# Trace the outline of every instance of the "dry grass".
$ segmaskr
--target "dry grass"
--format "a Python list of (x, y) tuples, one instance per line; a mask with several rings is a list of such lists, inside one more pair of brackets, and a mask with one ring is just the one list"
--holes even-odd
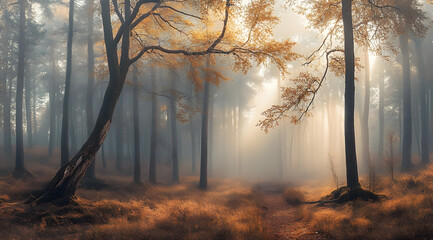
[(109, 187), (99, 190), (79, 189), (76, 204), (62, 207), (55, 207), (51, 205), (44, 205), (31, 208), (22, 203), (35, 189), (39, 189), (48, 178), (41, 178), (37, 176), (50, 176), (52, 170), (42, 164), (32, 166), (36, 171), (36, 178), (25, 180), (17, 180), (8, 175), (0, 177), (0, 233), (1, 239), (148, 239), (267, 239), (262, 222), (262, 212), (257, 195), (252, 188), (229, 180), (210, 180), (210, 187), (208, 191), (202, 191), (197, 188), (198, 179), (194, 177), (182, 178), (179, 185), (162, 184), (154, 186), (144, 185), (132, 185), (129, 178), (118, 176), (105, 180)]
[[(433, 164), (428, 169), (407, 174), (402, 176), (393, 182), (388, 179), (382, 179), (378, 184), (378, 191), (386, 194), (390, 199), (377, 203), (357, 201), (341, 205), (319, 206), (300, 206), (300, 212), (304, 220), (323, 233), (334, 239), (433, 239)], [(310, 193), (309, 198), (313, 198), (317, 199), (321, 196), (315, 196)]]

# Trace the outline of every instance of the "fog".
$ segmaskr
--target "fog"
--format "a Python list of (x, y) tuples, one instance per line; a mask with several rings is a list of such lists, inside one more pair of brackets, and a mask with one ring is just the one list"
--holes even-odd
[[(297, 43), (293, 50), (304, 56), (288, 64), (289, 74), (284, 75), (271, 63), (254, 66), (246, 73), (234, 73), (229, 66), (235, 63), (220, 56), (215, 57), (215, 68), (226, 78), (210, 86), (209, 149), (209, 177), (214, 178), (232, 178), (252, 181), (273, 180), (292, 182), (301, 182), (305, 180), (319, 180), (332, 181), (331, 161), (341, 182), (345, 180), (344, 117), (344, 82), (342, 77), (329, 72), (306, 117), (295, 125), (288, 119), (281, 120), (279, 126), (266, 133), (257, 125), (264, 117), (261, 113), (273, 105), (281, 104), (280, 87), (292, 87), (292, 79), (302, 72), (312, 69), (308, 66), (304, 66), (305, 58), (319, 47), (324, 35), (310, 26), (305, 17), (292, 11), (290, 7), (281, 1), (275, 6), (276, 13), (281, 19), (273, 30), (274, 38), (278, 40), (289, 38)], [(180, 176), (195, 175), (199, 173), (201, 117), (203, 87), (191, 83), (188, 67), (181, 67), (174, 70), (174, 74), (161, 64), (151, 68), (142, 63), (138, 68), (138, 77), (129, 72), (113, 117), (112, 126), (96, 158), (96, 172), (106, 168), (116, 168), (121, 174), (131, 174), (134, 166), (133, 89), (137, 87), (139, 94), (139, 129), (143, 179), (147, 179), (151, 144), (152, 95), (156, 95), (157, 109), (157, 120), (156, 157), (157, 165), (167, 169), (171, 169), (172, 153), (170, 99), (175, 99), (177, 107), (177, 135), (180, 170)], [(66, 62), (66, 37), (68, 21), (68, 6), (55, 4), (48, 10), (42, 5), (34, 2), (29, 9), (27, 34), (28, 38), (26, 58), (25, 85), (25, 99), (29, 94), (31, 99), (25, 104), (23, 112), (30, 112), (23, 122), (26, 153), (35, 148), (47, 153), (51, 130), (53, 133), (54, 154), (60, 154), (62, 108)], [(369, 51), (371, 79), (371, 93), (369, 123), (370, 158), (377, 172), (387, 172), (384, 160), (379, 158), (379, 115), (379, 82), (384, 81), (385, 135), (383, 157), (389, 156), (389, 146), (385, 136), (391, 133), (401, 136), (401, 54), (388, 52), (388, 61)], [(84, 1), (77, 1), (73, 44), (69, 143), (71, 158), (88, 138), (89, 131), (86, 126), (87, 52), (85, 18), (87, 9)], [(3, 56), (7, 51), (10, 56), (8, 71), (3, 71), (4, 78), (2, 85), (3, 96), (10, 97), (11, 143), (15, 142), (15, 120), (16, 62), (17, 46), (14, 40), (16, 36), (16, 17), (3, 15), (2, 34), (13, 36), (6, 45), (9, 49), (2, 49)], [(100, 14), (95, 14), (94, 24), (95, 78), (93, 97), (93, 118), (96, 119), (108, 81), (108, 77)], [(356, 147), (361, 177), (368, 174), (368, 165), (363, 161), (361, 119), (364, 100), (364, 80), (365, 73), (364, 68), (357, 70), (355, 114)], [(413, 102), (413, 138), (412, 151), (414, 159), (419, 159), (421, 129), (417, 97), (419, 89), (417, 68), (411, 66), (411, 79)], [(422, 47), (426, 68), (426, 79), (430, 87), (433, 80), (433, 70), (428, 67), (433, 57), (433, 33), (430, 29), (425, 36)], [(7, 148), (4, 126), (6, 108), (2, 108), (2, 126), (0, 134), (5, 136), (0, 142), (3, 150)], [(355, 54), (359, 59), (360, 65), (364, 64), (363, 50), (362, 46), (355, 46)], [(416, 56), (414, 43), (409, 41), (412, 64)], [(322, 61), (314, 68), (318, 76), (323, 72), (324, 65)], [(153, 90), (151, 84), (152, 72), (154, 70), (157, 88)], [(168, 181), (170, 177), (168, 173), (162, 171), (160, 181)], [(431, 16), (432, 6), (424, 3), (422, 7)], [(50, 111), (54, 112), (54, 130), (50, 125)], [(395, 144), (395, 155), (399, 156), (401, 143)], [(13, 166), (12, 154), (9, 159), (2, 160)], [(51, 88), (55, 97), (50, 100), (49, 93)], [(32, 157), (26, 158), (26, 162), (33, 162)], [(134, 77), (138, 78), (138, 83), (133, 82)], [(10, 7), (12, 12), (18, 7)], [(31, 119), (32, 127), (27, 123)], [(428, 99), (431, 93), (429, 86)]]

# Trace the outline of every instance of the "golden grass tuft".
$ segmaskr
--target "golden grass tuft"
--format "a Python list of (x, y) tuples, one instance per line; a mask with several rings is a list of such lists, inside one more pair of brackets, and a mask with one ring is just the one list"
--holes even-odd
[(297, 189), (289, 188), (285, 190), (283, 194), (283, 197), (288, 204), (291, 205), (298, 205), (306, 201), (303, 193)]

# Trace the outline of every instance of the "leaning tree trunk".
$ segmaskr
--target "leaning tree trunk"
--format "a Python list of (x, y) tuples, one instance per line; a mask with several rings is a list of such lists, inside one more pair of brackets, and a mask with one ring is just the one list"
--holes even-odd
[(426, 87), (427, 87), (425, 77), (425, 72), (424, 59), (421, 47), (422, 43), (422, 40), (418, 38), (414, 38), (416, 53), (416, 66), (418, 71), (419, 87), (420, 116), (421, 120), (421, 162), (426, 165), (429, 161), (429, 119), (426, 100), (427, 102)]
[(369, 130), (368, 123), (369, 117), (370, 95), (370, 65), (368, 51), (368, 50), (367, 46), (364, 50), (365, 60), (365, 71), (364, 94), (364, 106), (361, 125), (362, 129), (362, 150), (363, 162), (368, 170), (365, 172), (369, 172), (370, 166), (370, 161), (369, 138)]
[[(157, 98), (155, 94), (151, 94), (152, 102), (152, 109), (151, 130), (151, 140), (149, 170), (149, 182), (152, 183), (156, 183), (156, 162), (157, 132), (158, 117), (157, 114)], [(155, 72), (153, 68), (151, 70), (151, 79), (152, 91), (155, 92), (157, 91), (156, 87), (156, 83)]]
[(25, 59), (25, 32), (26, 24), (25, 26), (26, 19), (25, 12), (26, 4), (26, 0), (19, 0), (19, 8), (20, 12), (19, 17), (19, 35), (18, 46), (19, 50), (18, 57), (17, 80), (16, 93), (16, 162), (15, 169), (13, 175), (16, 177), (25, 177), (28, 173), (25, 168), (24, 163), (23, 135), (23, 128), (22, 124), (23, 116), (23, 87), (24, 81)]
[(402, 57), (403, 91), (403, 126), (402, 149), (402, 170), (406, 171), (411, 168), (412, 134), (412, 122), (411, 99), (411, 93), (410, 70), (409, 54), (408, 43), (408, 35), (405, 31), (405, 33), (400, 34), (399, 38), (401, 50)]
[[(210, 89), (210, 85), (208, 77), (208, 73), (206, 73), (206, 76), (203, 97), (203, 107), (202, 118), (201, 141), (201, 148), (200, 171), (200, 178), (199, 187), (203, 189), (207, 189), (207, 175), (208, 153), (208, 129), (209, 107), (209, 101)], [(207, 57), (206, 62), (206, 68), (210, 67), (209, 66), (209, 60)]]
[[(47, 186), (41, 191), (35, 192), (26, 203), (57, 202), (63, 203), (70, 201), (74, 195), (80, 181), (88, 168), (94, 159), (97, 152), (101, 146), (109, 130), (116, 104), (121, 92), (125, 81), (129, 66), (127, 59), (129, 59), (128, 53), (129, 45), (129, 32), (125, 31), (123, 35), (122, 48), (122, 57), (119, 66), (118, 56), (116, 51), (106, 51), (110, 77), (109, 83), (106, 90), (101, 108), (96, 121), (94, 129), (82, 147), (69, 162), (61, 168)], [(101, 13), (103, 22), (105, 45), (106, 49), (113, 49), (116, 45), (113, 40), (113, 35), (111, 25), (111, 21), (109, 0), (101, 0)], [(129, 18), (129, 1), (125, 0), (125, 15)]]
[[(93, 37), (94, 31), (93, 27), (94, 23), (94, 0), (87, 0), (87, 12), (88, 10), (87, 17), (88, 17), (87, 22), (87, 66), (88, 80), (87, 85), (86, 108), (87, 133), (89, 135), (92, 130), (94, 122), (93, 104), (94, 86), (94, 56)], [(95, 179), (95, 161), (93, 161), (88, 170), (85, 176), (90, 179)]]
[(140, 126), (139, 114), (138, 103), (139, 99), (138, 98), (138, 91), (139, 87), (138, 80), (138, 70), (136, 65), (133, 65), (133, 79), (134, 83), (133, 88), (133, 114), (134, 136), (134, 169), (133, 182), (139, 184), (141, 183), (141, 175), (140, 152), (140, 131), (139, 124)]
[(177, 124), (176, 111), (177, 113), (176, 106), (175, 94), (176, 88), (176, 81), (175, 76), (174, 69), (170, 69), (171, 74), (171, 78), (170, 80), (172, 84), (171, 87), (171, 95), (169, 100), (170, 104), (170, 116), (169, 114), (170, 120), (171, 129), (172, 151), (172, 181), (175, 182), (179, 182), (179, 172), (178, 151), (178, 141)]
[(69, 22), (67, 40), (67, 51), (66, 70), (65, 87), (64, 91), (63, 108), (62, 124), (61, 135), (61, 166), (65, 165), (68, 161), (69, 157), (69, 100), (71, 79), (72, 67), (72, 46), (73, 34), (74, 12), (74, 0), (70, 0), (69, 5)]
[(351, 189), (360, 186), (358, 175), (355, 141), (354, 118), (355, 92), (355, 86), (354, 82), (355, 78), (355, 69), (354, 46), (353, 33), (352, 12), (351, 8), (352, 4), (352, 0), (342, 0), (342, 13), (344, 28), (344, 38), (345, 60), (345, 115), (344, 119), (345, 135), (346, 166), (347, 186)]

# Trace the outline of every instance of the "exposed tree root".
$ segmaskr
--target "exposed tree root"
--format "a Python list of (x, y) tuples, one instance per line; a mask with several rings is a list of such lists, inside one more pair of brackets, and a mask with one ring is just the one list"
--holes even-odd
[(338, 204), (359, 200), (366, 201), (370, 201), (377, 202), (388, 198), (382, 194), (378, 194), (366, 189), (359, 187), (350, 188), (346, 186), (344, 186), (335, 190), (321, 200), (312, 202), (302, 202), (305, 204), (319, 204), (336, 203), (340, 203)]

